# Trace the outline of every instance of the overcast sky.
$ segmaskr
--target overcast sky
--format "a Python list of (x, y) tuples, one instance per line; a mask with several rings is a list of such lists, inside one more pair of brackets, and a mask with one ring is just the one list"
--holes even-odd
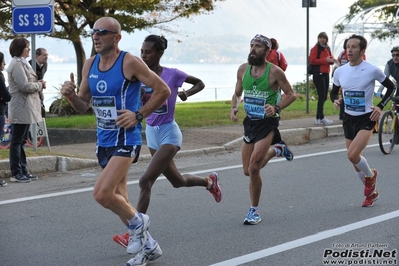
[[(279, 41), (280, 49), (295, 47), (306, 47), (306, 8), (302, 8), (302, 0), (280, 0), (276, 1), (268, 0), (227, 0), (217, 4), (217, 7), (213, 13), (209, 15), (203, 15), (173, 22), (172, 27), (176, 28), (181, 34), (173, 36), (168, 33), (164, 33), (168, 38), (168, 40), (175, 40), (190, 41), (193, 37), (217, 35), (222, 36), (225, 34), (241, 34), (247, 36), (250, 40), (257, 32), (275, 38)], [(336, 22), (348, 13), (348, 7), (356, 1), (354, 0), (317, 0), (317, 8), (309, 8), (309, 43), (311, 47), (316, 43), (318, 33), (325, 31), (329, 35), (330, 39), (329, 45), (332, 45), (332, 28)], [(36, 37), (36, 47), (46, 47), (50, 55), (50, 60), (56, 62), (57, 58), (61, 58), (67, 54), (66, 49), (60, 49), (60, 43), (69, 45), (71, 49), (68, 49), (69, 56), (75, 56), (72, 45), (66, 41), (62, 41), (52, 38), (42, 38)], [(124, 34), (119, 46), (123, 49), (132, 51), (140, 49), (144, 37), (151, 33), (158, 34), (163, 34), (157, 30), (151, 30), (149, 31), (143, 31), (128, 35)], [(0, 49), (4, 54), (8, 54), (8, 49), (9, 43), (1, 42)], [(86, 53), (90, 55), (91, 40), (84, 40)], [(386, 43), (387, 50), (392, 46), (391, 42)]]

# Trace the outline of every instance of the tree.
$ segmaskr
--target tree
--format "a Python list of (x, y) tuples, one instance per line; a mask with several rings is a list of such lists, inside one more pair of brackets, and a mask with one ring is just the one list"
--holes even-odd
[[(81, 37), (85, 38), (90, 36), (89, 31), (93, 26), (96, 20), (101, 17), (108, 16), (113, 17), (119, 21), (123, 31), (129, 33), (147, 28), (155, 27), (170, 31), (174, 30), (167, 27), (167, 23), (175, 20), (179, 18), (188, 17), (195, 15), (208, 13), (214, 10), (215, 2), (226, 0), (54, 0), (54, 25), (55, 31), (51, 34), (43, 34), (46, 36), (71, 41), (76, 53), (78, 78), (77, 81), (79, 85), (82, 78), (81, 73), (86, 57)], [(7, 40), (16, 37), (12, 33), (12, 1), (8, 0), (2, 0), (0, 3), (0, 38)], [(91, 55), (95, 54), (94, 47)]]
[[(380, 40), (393, 39), (397, 38), (399, 35), (399, 25), (398, 21), (399, 13), (399, 0), (358, 0), (352, 4), (349, 8), (349, 12), (346, 16), (345, 22), (349, 22), (357, 16), (361, 16), (360, 20), (367, 19), (374, 20), (369, 22), (369, 27), (367, 27), (372, 38), (375, 38)], [(341, 33), (346, 30), (346, 26), (342, 23), (335, 26), (336, 29)], [(354, 22), (358, 24), (358, 21)]]

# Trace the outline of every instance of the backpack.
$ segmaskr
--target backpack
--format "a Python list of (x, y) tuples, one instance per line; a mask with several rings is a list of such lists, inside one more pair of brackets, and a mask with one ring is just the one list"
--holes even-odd
[[(318, 73), (320, 70), (320, 66), (318, 65), (311, 65), (310, 62), (310, 57), (309, 55), (308, 59), (307, 72), (308, 75), (313, 75), (311, 74)], [(321, 58), (320, 57), (320, 55), (322, 51), (319, 45), (317, 45), (318, 51), (317, 55), (317, 59)], [(327, 47), (328, 50), (331, 50), (329, 49), (331, 48)]]

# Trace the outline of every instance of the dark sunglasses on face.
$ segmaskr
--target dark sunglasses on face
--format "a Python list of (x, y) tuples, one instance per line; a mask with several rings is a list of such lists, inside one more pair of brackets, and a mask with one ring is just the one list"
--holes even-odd
[(399, 57), (399, 53), (392, 53), (392, 57)]
[(109, 33), (119, 34), (117, 32), (109, 30), (103, 28), (95, 29), (94, 28), (90, 30), (90, 34), (93, 35), (96, 33), (98, 34), (96, 35), (103, 36), (104, 36), (108, 34)]

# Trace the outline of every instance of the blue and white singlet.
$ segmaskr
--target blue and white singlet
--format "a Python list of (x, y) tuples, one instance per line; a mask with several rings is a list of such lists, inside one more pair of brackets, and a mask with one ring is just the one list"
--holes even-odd
[(122, 51), (112, 67), (106, 71), (100, 71), (98, 67), (100, 60), (100, 56), (96, 55), (92, 65), (88, 74), (88, 81), (92, 98), (92, 107), (96, 116), (97, 124), (97, 142), (98, 146), (104, 147), (125, 146), (142, 145), (142, 134), (141, 136), (142, 127), (141, 122), (132, 128), (125, 129), (117, 126), (115, 120), (118, 115), (117, 110), (127, 109), (134, 112), (140, 109), (141, 103), (140, 95), (141, 81), (129, 81), (123, 74), (123, 60), (126, 52)]

